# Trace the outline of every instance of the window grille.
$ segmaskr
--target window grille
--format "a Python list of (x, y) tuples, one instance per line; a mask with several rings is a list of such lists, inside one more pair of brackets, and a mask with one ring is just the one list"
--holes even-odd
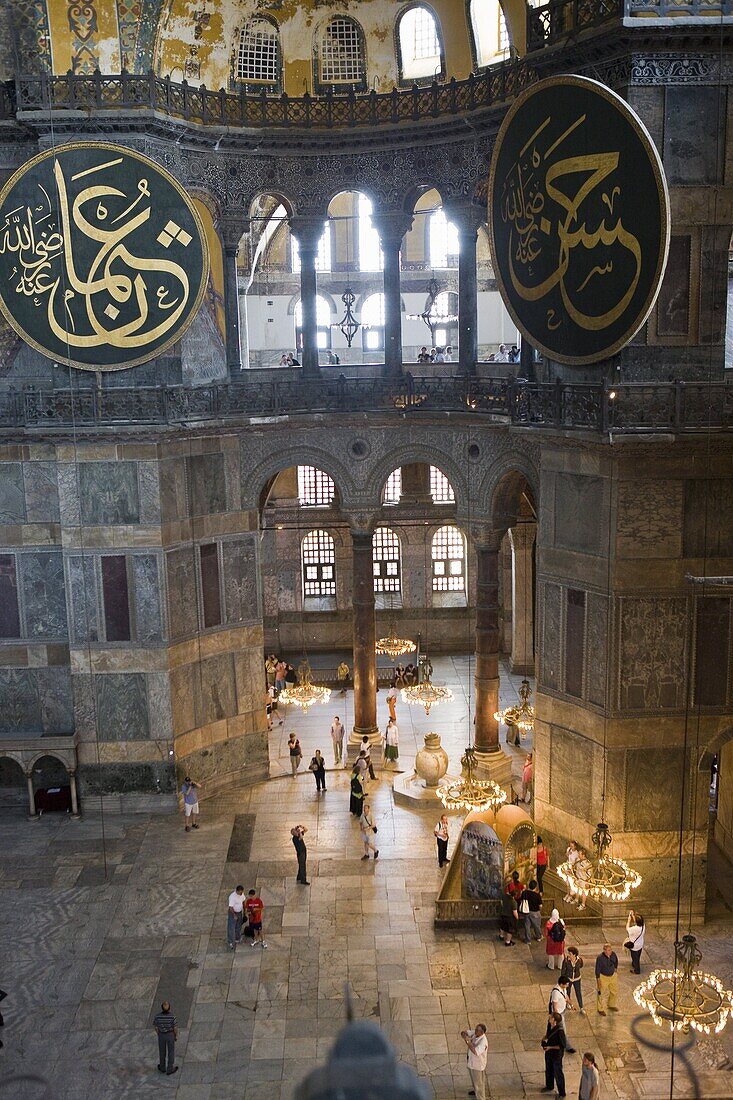
[(373, 224), (372, 217), (372, 203), (366, 195), (360, 194), (358, 204), (358, 247), (359, 271), (383, 271), (384, 264), (379, 235)]
[(422, 7), (416, 7), (407, 12), (404, 18), (405, 25), (409, 35), (409, 55), (410, 60), (432, 59), (440, 54), (440, 49), (434, 17), (428, 10)]
[(395, 504), (399, 503), (401, 496), (401, 468), (397, 467), (389, 476), (385, 485), (383, 500), (385, 504)]
[(280, 68), (280, 54), (278, 29), (267, 20), (256, 18), (249, 21), (242, 30), (239, 47), (238, 68), (239, 79), (248, 83), (277, 84), (279, 80)]
[(433, 503), (453, 503), (455, 498), (452, 486), (444, 474), (436, 466), (430, 466), (430, 490)]
[(316, 529), (307, 533), (302, 544), (302, 559), (303, 593), (305, 598), (335, 596), (335, 542), (326, 530)]
[(431, 266), (435, 268), (445, 268), (457, 266), (457, 259), (460, 247), (458, 233), (456, 226), (448, 220), (443, 209), (435, 210), (430, 216), (429, 227), (429, 245)]
[(298, 491), (299, 503), (304, 506), (328, 506), (332, 503), (335, 493), (334, 483), (328, 475), (314, 466), (304, 466), (298, 465)]
[(449, 525), (439, 529), (433, 537), (431, 551), (433, 570), (433, 592), (465, 592), (465, 540), (459, 529)]
[(321, 41), (320, 62), (320, 79), (323, 84), (355, 84), (360, 82), (363, 76), (362, 50), (359, 29), (354, 21), (345, 17), (336, 17), (328, 23)]
[(393, 530), (385, 527), (377, 527), (372, 538), (373, 552), (373, 563), (374, 589), (375, 593), (400, 593), (400, 545), (399, 538)]

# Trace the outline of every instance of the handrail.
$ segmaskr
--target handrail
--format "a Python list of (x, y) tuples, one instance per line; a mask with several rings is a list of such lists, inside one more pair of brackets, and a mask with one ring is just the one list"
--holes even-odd
[(219, 421), (337, 413), (343, 416), (356, 412), (417, 417), (447, 412), (495, 418), (514, 425), (550, 429), (621, 434), (696, 433), (733, 430), (733, 386), (723, 381), (710, 383), (680, 382), (597, 384), (525, 382), (506, 377), (420, 376), (409, 373), (397, 378), (296, 377), (220, 383), (193, 388), (181, 385), (128, 387), (57, 389), (4, 384), (0, 389), (0, 429), (48, 430), (188, 425)]

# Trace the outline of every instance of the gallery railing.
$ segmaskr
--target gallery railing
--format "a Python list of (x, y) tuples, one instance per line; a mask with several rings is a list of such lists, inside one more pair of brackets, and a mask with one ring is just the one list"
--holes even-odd
[(654, 21), (672, 16), (677, 23), (682, 17), (710, 19), (733, 15), (733, 0), (550, 0), (550, 3), (528, 9), (527, 19), (527, 51), (531, 52), (553, 45), (562, 45), (576, 39), (579, 33), (620, 24), (624, 19), (626, 27), (633, 26), (638, 19), (638, 26), (654, 27)]
[(259, 379), (195, 387), (171, 386), (95, 389), (48, 389), (29, 387), (0, 389), (0, 429), (60, 429), (114, 426), (177, 425), (246, 418), (272, 418), (302, 414), (366, 412), (407, 417), (446, 412), (473, 414), (521, 426), (630, 434), (733, 430), (733, 386), (726, 383), (664, 382), (652, 384), (622, 383), (617, 385), (519, 382), (506, 377), (416, 376), (409, 373), (395, 379), (297, 378), (263, 380)]

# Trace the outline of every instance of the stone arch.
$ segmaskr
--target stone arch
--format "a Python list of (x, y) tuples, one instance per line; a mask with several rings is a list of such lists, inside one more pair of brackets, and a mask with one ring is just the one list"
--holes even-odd
[(492, 465), (483, 478), (478, 495), (481, 513), (498, 529), (502, 526), (511, 527), (513, 522), (505, 522), (517, 516), (523, 483), (527, 483), (532, 491), (536, 511), (539, 500), (540, 479), (538, 471), (527, 457), (518, 454), (505, 457)]
[(457, 459), (451, 454), (432, 445), (409, 443), (389, 452), (372, 470), (369, 476), (368, 493), (378, 508), (381, 504), (382, 491), (389, 475), (398, 467), (415, 463), (437, 466), (447, 477), (454, 491), (456, 511), (457, 515), (468, 508), (468, 481)]
[(243, 499), (242, 508), (253, 509), (257, 508), (260, 493), (270, 479), (283, 470), (293, 466), (304, 465), (312, 465), (323, 471), (333, 480), (344, 508), (346, 500), (355, 494), (355, 485), (346, 465), (326, 450), (307, 444), (300, 444), (267, 456), (250, 471), (242, 470)]
[(0, 808), (15, 809), (21, 806), (26, 806), (28, 798), (26, 771), (18, 755), (10, 751), (5, 751), (0, 754)]
[(71, 772), (70, 762), (64, 753), (60, 753), (53, 750), (39, 750), (29, 759), (26, 769), (27, 773), (32, 773), (35, 766), (40, 760), (47, 758), (61, 764), (64, 769), (69, 773)]
[(4, 759), (10, 760), (18, 766), (23, 774), (24, 776), (29, 768), (23, 763), (22, 755), (11, 750), (10, 750), (0, 752), (0, 762)]

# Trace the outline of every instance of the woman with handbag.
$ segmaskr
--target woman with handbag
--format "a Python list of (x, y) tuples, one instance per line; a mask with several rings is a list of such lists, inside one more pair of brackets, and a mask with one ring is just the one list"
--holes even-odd
[(373, 822), (371, 816), (370, 804), (364, 801), (362, 812), (359, 821), (361, 836), (364, 845), (365, 853), (361, 858), (364, 860), (369, 860), (369, 850), (371, 849), (374, 853), (375, 861), (379, 855), (379, 851), (369, 838), (373, 835), (377, 833), (377, 827)]
[(640, 975), (640, 957), (644, 946), (645, 932), (644, 917), (631, 909), (629, 913), (626, 925), (627, 937), (624, 947), (630, 952), (632, 965), (631, 972)]
[(325, 760), (321, 753), (320, 749), (317, 749), (309, 765), (309, 770), (314, 774), (317, 792), (321, 790), (326, 791), (327, 789), (325, 785), (326, 779), (326, 769)]
[(302, 757), (302, 753), (299, 741), (295, 733), (291, 733), (288, 742), (288, 747), (290, 759), (292, 777), (296, 776)]

